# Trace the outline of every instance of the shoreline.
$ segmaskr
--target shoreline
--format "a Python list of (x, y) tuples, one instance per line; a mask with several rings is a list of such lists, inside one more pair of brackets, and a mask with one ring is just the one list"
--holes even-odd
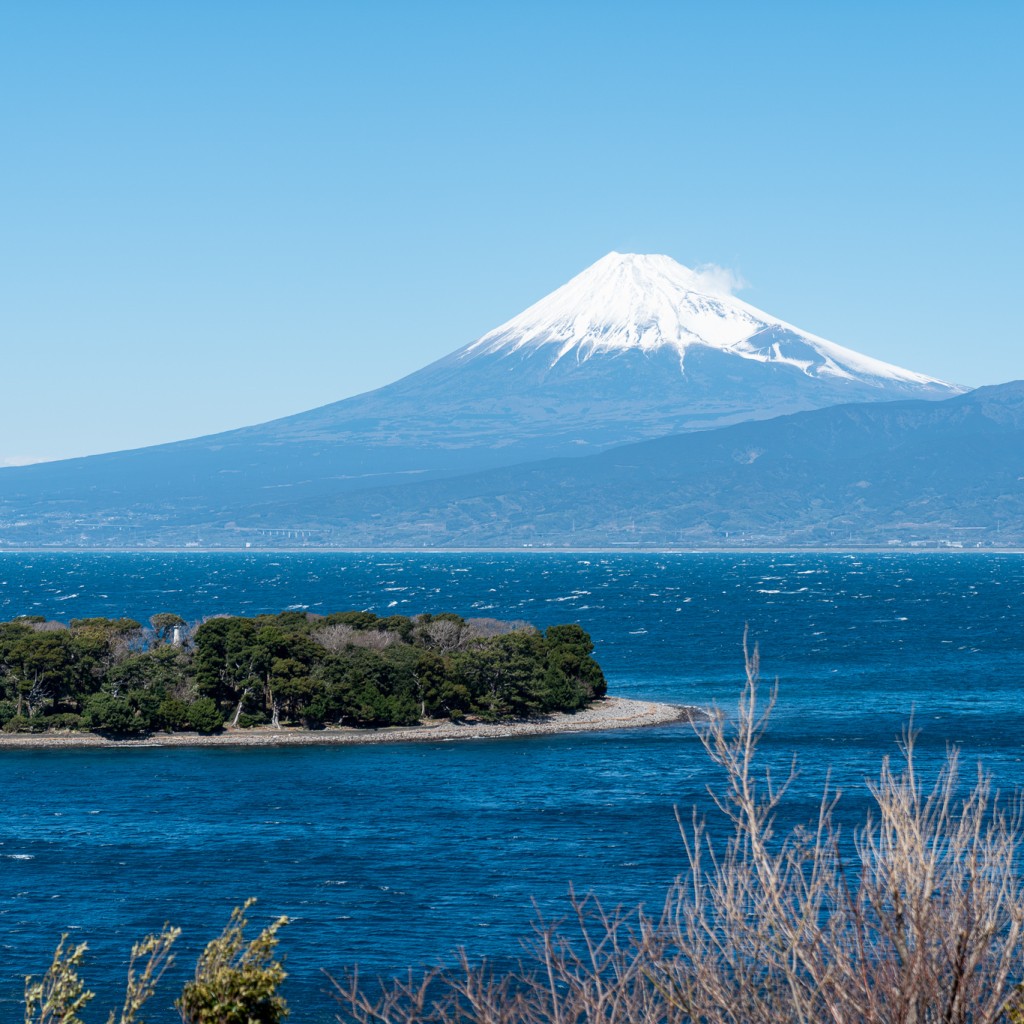
[(94, 547), (0, 546), (0, 556), (11, 554), (35, 555), (42, 554), (108, 555), (163, 554), (256, 554), (279, 555), (284, 554), (417, 555), (502, 554), (541, 554), (602, 555), (627, 553), (661, 555), (766, 554), (777, 555), (822, 554), (858, 555), (891, 553), (914, 554), (1024, 554), (1024, 546), (1017, 544), (1003, 546), (957, 547), (934, 544), (920, 545), (774, 546), (761, 545), (741, 546), (646, 546), (624, 544), (611, 547), (592, 546), (574, 547), (552, 546), (471, 547), (453, 546), (409, 547), (330, 547), (326, 546), (272, 547), (244, 547), (222, 546), (198, 547)]
[(458, 742), (644, 728), (698, 720), (708, 713), (696, 706), (668, 704), (615, 697), (607, 697), (576, 713), (556, 713), (529, 719), (492, 723), (469, 721), (457, 724), (446, 720), (428, 720), (418, 725), (367, 729), (335, 726), (316, 731), (290, 727), (277, 730), (266, 727), (232, 730), (208, 736), (187, 732), (154, 734), (143, 738), (116, 740), (94, 733), (0, 734), (0, 755), (4, 750), (169, 748), (174, 747), (272, 747), (354, 745), (429, 742)]

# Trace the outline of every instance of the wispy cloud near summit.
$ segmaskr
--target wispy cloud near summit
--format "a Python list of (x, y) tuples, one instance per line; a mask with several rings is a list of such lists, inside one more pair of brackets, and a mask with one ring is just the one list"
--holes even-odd
[(695, 266), (694, 273), (699, 277), (701, 286), (704, 290), (716, 294), (730, 296), (741, 290), (749, 287), (749, 283), (737, 272), (729, 268), (722, 267), (712, 262)]

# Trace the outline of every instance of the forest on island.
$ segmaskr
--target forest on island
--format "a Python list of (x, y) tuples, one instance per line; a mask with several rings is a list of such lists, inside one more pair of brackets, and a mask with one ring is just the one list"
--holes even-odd
[(579, 710), (605, 694), (606, 685), (588, 634), (576, 624), (550, 626), (543, 634), (529, 623), (464, 618), (451, 613), (379, 617), (363, 610), (322, 615), (290, 611), (252, 617), (216, 616), (192, 627), (173, 612), (154, 615), (147, 626), (128, 618), (81, 618), (66, 624), (26, 615), (0, 624), (0, 727), (7, 732), (40, 732), (64, 729), (94, 731), (119, 736), (186, 730), (209, 734), (228, 726), (373, 727), (414, 724), (424, 718), (460, 719), (471, 714), (487, 722), (539, 713)]

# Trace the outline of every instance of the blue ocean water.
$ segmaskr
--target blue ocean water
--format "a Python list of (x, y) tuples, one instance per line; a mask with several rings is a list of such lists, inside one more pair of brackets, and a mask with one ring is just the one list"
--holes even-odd
[[(317, 1022), (334, 1019), (322, 967), (339, 974), (352, 963), (371, 975), (441, 962), (460, 946), (473, 957), (517, 958), (538, 914), (552, 919), (567, 912), (567, 891), (595, 892), (609, 903), (658, 905), (683, 863), (673, 808), (706, 807), (717, 776), (688, 726), (485, 742), (288, 750), (7, 751), (0, 753), (0, 1015), (14, 1019), (24, 974), (42, 972), (61, 932), (91, 944), (84, 976), (100, 994), (90, 1020), (101, 1020), (116, 1000), (131, 942), (168, 920), (184, 928), (179, 965), (153, 1022), (176, 1020), (167, 1002), (198, 951), (246, 896), (257, 896), (254, 926), (286, 913), (293, 921), (282, 933), (295, 1019)], [(808, 817), (826, 772), (845, 790), (839, 814), (854, 824), (866, 808), (865, 784), (913, 716), (923, 766), (934, 769), (949, 743), (959, 743), (970, 768), (980, 758), (1005, 792), (1024, 784), (1024, 557), (1010, 554), (436, 554), (8, 554), (0, 555), (0, 619), (28, 613), (58, 618), (174, 611), (191, 620), (214, 613), (366, 608), (382, 614), (446, 610), (547, 624), (577, 620), (591, 633), (612, 694), (729, 708), (740, 689), (744, 627), (761, 648), (763, 675), (778, 679), (778, 703), (762, 748), (766, 762), (782, 766), (795, 753), (802, 769), (783, 823)]]

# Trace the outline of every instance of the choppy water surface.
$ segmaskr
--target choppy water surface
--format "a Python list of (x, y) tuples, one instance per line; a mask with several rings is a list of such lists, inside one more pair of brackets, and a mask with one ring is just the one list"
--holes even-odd
[[(0, 757), (0, 1013), (13, 1019), (24, 973), (41, 972), (60, 933), (91, 942), (87, 979), (103, 994), (115, 988), (130, 942), (168, 920), (185, 928), (180, 968), (244, 897), (256, 894), (255, 923), (284, 912), (294, 921), (282, 934), (296, 1019), (325, 1022), (334, 1016), (319, 969), (358, 963), (371, 973), (436, 962), (461, 945), (472, 955), (515, 956), (536, 912), (561, 916), (570, 884), (612, 902), (658, 904), (682, 864), (673, 806), (706, 805), (705, 787), (716, 778), (688, 727), (481, 743), (289, 750), (196, 750), (3, 753)], [(804, 771), (793, 794), (792, 821), (807, 813), (826, 769), (847, 792), (841, 811), (853, 822), (863, 812), (864, 784), (913, 714), (925, 763), (935, 765), (950, 740), (961, 744), (970, 763), (981, 757), (1005, 791), (1024, 784), (1024, 557), (1013, 555), (531, 555), (160, 554), (148, 555), (0, 555), (0, 619), (28, 613), (60, 618), (174, 611), (192, 620), (213, 613), (251, 614), (293, 608), (324, 612), (359, 607), (383, 614), (446, 610), (549, 624), (576, 620), (591, 632), (614, 694), (688, 703), (733, 703), (742, 673), (741, 640), (745, 623), (762, 648), (764, 674), (779, 679), (779, 702), (763, 752), (773, 762), (797, 755)]]

